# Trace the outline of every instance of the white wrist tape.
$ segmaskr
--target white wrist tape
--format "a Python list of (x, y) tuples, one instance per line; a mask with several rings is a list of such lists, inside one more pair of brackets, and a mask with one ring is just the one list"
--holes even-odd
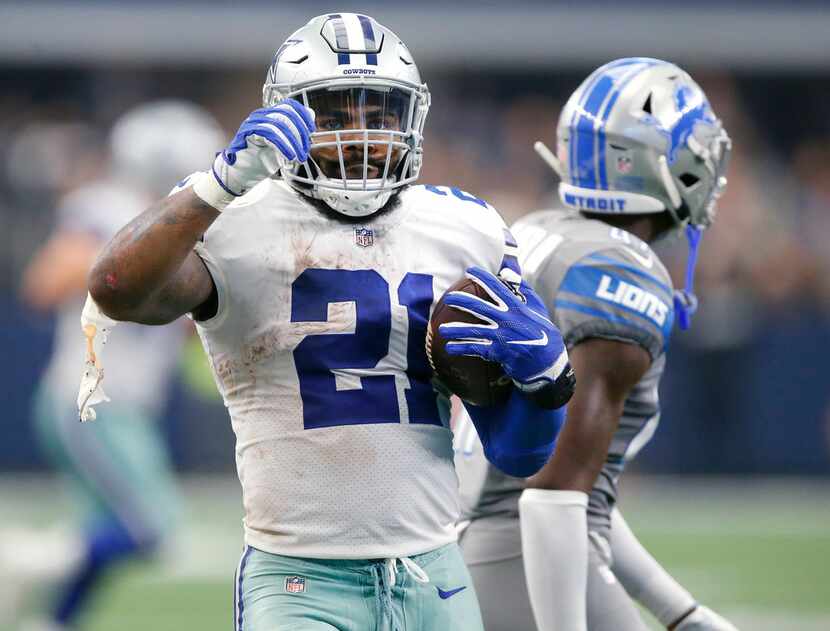
[(238, 198), (220, 184), (212, 169), (194, 177), (193, 191), (202, 201), (221, 212), (232, 202)]

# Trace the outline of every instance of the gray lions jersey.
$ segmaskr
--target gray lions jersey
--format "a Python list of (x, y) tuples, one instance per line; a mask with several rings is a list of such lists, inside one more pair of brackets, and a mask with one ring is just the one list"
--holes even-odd
[(303, 557), (364, 559), (407, 556), (422, 553), (454, 541), (459, 508), (448, 415), (433, 387), (425, 350), (426, 327), (434, 303), (470, 266), (477, 265), (497, 274), (503, 265), (516, 266), (515, 245), (498, 213), (482, 200), (449, 187), (415, 186), (403, 190), (387, 211), (358, 224), (332, 218), (279, 180), (266, 180), (229, 206), (206, 233), (196, 250), (208, 266), (218, 292), (218, 313), (196, 324), (236, 433), (236, 461), (243, 492), (246, 544), (267, 552)]
[[(610, 528), (610, 513), (616, 500), (618, 479), (625, 465), (652, 437), (659, 419), (658, 385), (665, 363), (665, 352), (673, 323), (673, 290), (668, 272), (647, 244), (631, 234), (570, 210), (550, 210), (533, 213), (521, 219), (512, 229), (521, 250), (520, 260), (524, 275), (546, 303), (569, 348), (588, 338), (602, 338), (640, 345), (653, 358), (650, 368), (625, 401), (623, 414), (609, 450), (606, 462), (589, 499), (589, 530), (602, 532)], [(456, 464), (461, 482), (462, 511), (465, 519), (501, 515), (518, 520), (518, 497), (523, 487), (522, 480), (504, 475), (485, 461), (471, 423), (461, 413), (455, 435)]]

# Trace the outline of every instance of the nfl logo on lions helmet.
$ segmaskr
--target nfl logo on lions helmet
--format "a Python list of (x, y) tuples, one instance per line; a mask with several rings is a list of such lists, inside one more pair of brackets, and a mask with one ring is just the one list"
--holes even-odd
[(626, 156), (617, 156), (617, 169), (619, 173), (625, 174), (630, 173), (632, 169), (632, 161), (630, 157)]
[(362, 228), (355, 228), (354, 231), (355, 237), (355, 241), (356, 245), (363, 247), (368, 247), (373, 245), (374, 234), (372, 229)]
[(298, 576), (290, 576), (285, 579), (285, 591), (289, 593), (303, 593), (305, 590), (305, 578)]

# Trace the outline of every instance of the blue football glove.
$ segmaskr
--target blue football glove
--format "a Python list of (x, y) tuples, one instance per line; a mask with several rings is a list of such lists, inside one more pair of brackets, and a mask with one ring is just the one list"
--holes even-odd
[(226, 149), (217, 155), (213, 165), (213, 175), (224, 191), (233, 196), (243, 195), (261, 181), (273, 175), (288, 161), (306, 162), (311, 144), (311, 134), (315, 131), (314, 112), (294, 99), (285, 99), (274, 106), (255, 110), (247, 117)]
[(446, 348), (447, 354), (476, 356), (501, 364), (505, 372), (522, 392), (533, 393), (549, 388), (561, 390), (554, 398), (562, 405), (569, 399), (573, 389), (573, 373), (569, 364), (567, 351), (560, 332), (549, 319), (542, 299), (515, 273), (508, 269), (502, 270), (500, 279), (478, 266), (467, 269), (466, 276), (482, 287), (496, 304), (464, 292), (450, 292), (444, 300), (447, 305), (470, 314), (483, 321), (482, 325), (463, 322), (448, 322), (439, 327), (440, 334), (447, 340)]

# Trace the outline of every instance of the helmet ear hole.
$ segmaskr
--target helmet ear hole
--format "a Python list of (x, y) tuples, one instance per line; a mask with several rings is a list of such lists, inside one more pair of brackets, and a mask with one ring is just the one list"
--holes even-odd
[(649, 93), (644, 103), (642, 108), (644, 112), (651, 115), (653, 113), (652, 110), (652, 95), (653, 94)]
[(678, 179), (680, 180), (687, 189), (692, 187), (700, 181), (700, 178), (692, 173), (687, 172), (680, 175)]

